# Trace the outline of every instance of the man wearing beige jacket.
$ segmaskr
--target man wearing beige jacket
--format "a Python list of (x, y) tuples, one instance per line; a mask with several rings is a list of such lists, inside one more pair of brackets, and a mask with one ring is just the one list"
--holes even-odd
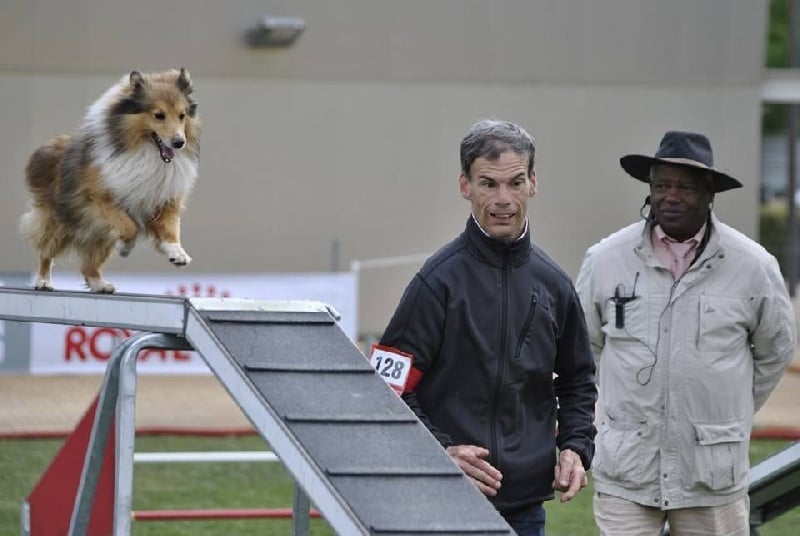
[(625, 172), (650, 186), (642, 220), (614, 233), (588, 249), (576, 285), (585, 313), (593, 350), (598, 364), (599, 400), (595, 457), (593, 463), (595, 520), (603, 535), (659, 535), (667, 521), (672, 535), (749, 535), (748, 454), (753, 415), (764, 403), (793, 357), (796, 341), (795, 317), (776, 259), (755, 242), (717, 219), (712, 210), (715, 194), (743, 185), (736, 179), (714, 168), (710, 142), (699, 133), (667, 131), (654, 157), (628, 154), (619, 160)]

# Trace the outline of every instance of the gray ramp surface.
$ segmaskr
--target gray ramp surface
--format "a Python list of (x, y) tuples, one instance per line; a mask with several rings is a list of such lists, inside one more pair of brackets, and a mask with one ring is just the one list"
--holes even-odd
[[(357, 533), (387, 535), (514, 534), (489, 502), (462, 473), (404, 402), (382, 381), (352, 342), (344, 335), (329, 312), (200, 310), (195, 315), (198, 325), (187, 324), (187, 336), (258, 429), (266, 414), (267, 430), (259, 430), (334, 529), (341, 534)], [(220, 346), (217, 351), (210, 347), (212, 342)], [(230, 367), (219, 361), (229, 360)]]

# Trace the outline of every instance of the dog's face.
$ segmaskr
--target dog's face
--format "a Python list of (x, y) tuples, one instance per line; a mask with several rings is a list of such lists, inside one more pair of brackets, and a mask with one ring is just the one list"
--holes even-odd
[(146, 143), (153, 144), (163, 162), (170, 163), (178, 152), (187, 149), (197, 151), (198, 145), (199, 126), (197, 116), (197, 103), (191, 96), (193, 88), (189, 73), (184, 69), (152, 74), (143, 74), (137, 71), (130, 72), (130, 85), (125, 89), (126, 95), (112, 110), (112, 131), (115, 138), (125, 147), (131, 149)]

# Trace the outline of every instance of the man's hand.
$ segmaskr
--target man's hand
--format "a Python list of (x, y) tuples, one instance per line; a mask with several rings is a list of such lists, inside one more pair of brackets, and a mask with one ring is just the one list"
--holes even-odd
[(491, 496), (496, 496), (497, 490), (501, 487), (502, 473), (484, 459), (489, 455), (489, 451), (484, 448), (473, 445), (458, 445), (445, 448), (447, 452), (484, 495)]
[(563, 493), (560, 499), (561, 502), (566, 502), (572, 499), (581, 489), (587, 485), (587, 480), (586, 473), (581, 460), (577, 453), (569, 449), (560, 452), (557, 465), (555, 467), (555, 474), (553, 484), (554, 489)]

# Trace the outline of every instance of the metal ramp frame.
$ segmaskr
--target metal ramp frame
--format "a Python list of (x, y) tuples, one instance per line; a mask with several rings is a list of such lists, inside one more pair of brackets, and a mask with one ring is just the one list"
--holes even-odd
[(292, 475), (303, 492), (295, 495), (295, 507), (308, 511), (309, 497), (338, 534), (394, 535), (514, 534), (505, 521), (466, 477), (419, 420), (375, 372), (361, 353), (336, 325), (336, 312), (321, 302), (266, 301), (202, 298), (179, 298), (126, 294), (102, 295), (79, 292), (38, 292), (25, 289), (0, 288), (0, 319), (33, 322), (116, 327), (145, 332), (133, 336), (116, 348), (108, 365), (70, 526), (70, 535), (84, 534), (96, 482), (95, 459), (105, 443), (113, 414), (117, 414), (117, 477), (115, 493), (114, 535), (129, 535), (133, 469), (136, 354), (144, 348), (195, 349)]
[(758, 532), (758, 527), (800, 505), (800, 442), (796, 442), (791, 445), (756, 464), (750, 471), (750, 516), (751, 534), (755, 536)]

